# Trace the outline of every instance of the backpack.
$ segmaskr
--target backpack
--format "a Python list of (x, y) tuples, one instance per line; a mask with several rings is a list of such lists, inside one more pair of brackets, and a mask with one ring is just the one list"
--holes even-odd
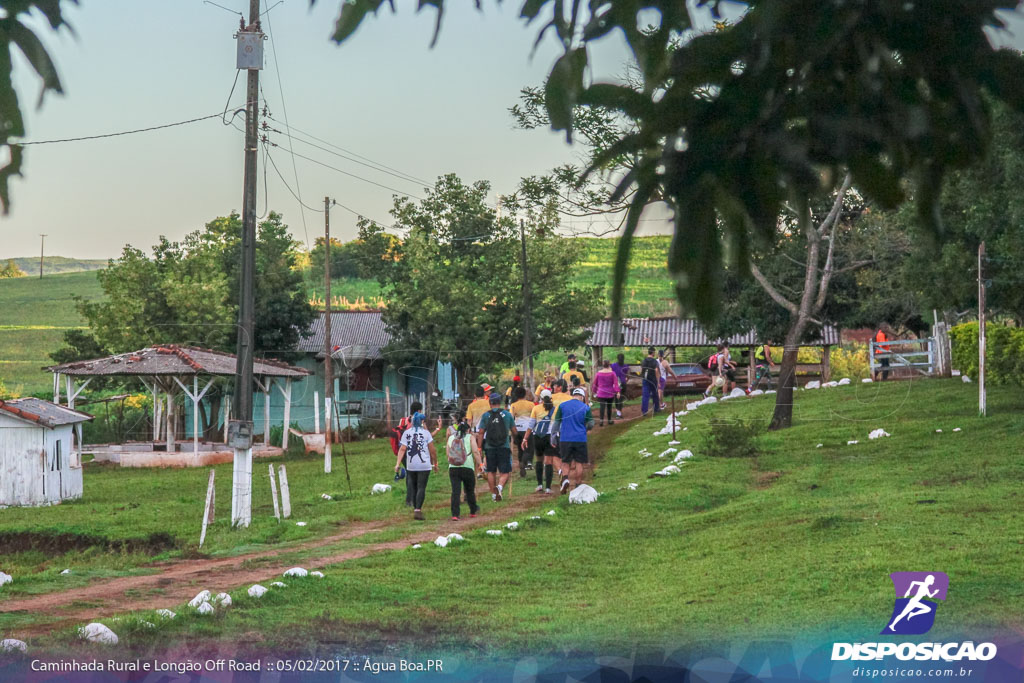
[(533, 430), (534, 435), (539, 436), (546, 436), (550, 435), (552, 417), (555, 410), (554, 405), (545, 417), (538, 421)]
[(493, 409), (487, 413), (487, 420), (484, 430), (484, 446), (491, 448), (504, 448), (508, 446), (509, 431), (502, 412), (500, 409), (495, 410)]
[(459, 437), (458, 434), (454, 434), (449, 439), (447, 447), (447, 456), (449, 464), (453, 466), (462, 466), (466, 463), (468, 456), (465, 444), (465, 437)]
[(397, 427), (392, 428), (389, 438), (392, 449), (395, 455), (397, 455), (399, 451), (401, 438), (405, 431), (411, 426), (411, 422), (407, 417), (403, 417), (399, 422)]
[(717, 352), (711, 355), (708, 359), (707, 368), (711, 370), (717, 367), (718, 361), (718, 354)]

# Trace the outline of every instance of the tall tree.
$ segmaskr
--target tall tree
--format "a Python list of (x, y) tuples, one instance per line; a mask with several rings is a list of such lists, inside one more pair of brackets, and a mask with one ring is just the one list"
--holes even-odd
[[(377, 272), (387, 300), (384, 318), (393, 338), (388, 350), (393, 357), (430, 366), (436, 357), (453, 362), (465, 384), (482, 372), (518, 364), (522, 357), (522, 316), (523, 300), (520, 233), (515, 219), (507, 215), (499, 218), (486, 201), (490, 186), (482, 180), (468, 186), (453, 174), (441, 177), (422, 202), (397, 197), (392, 212), (394, 227), (408, 235), (383, 259)], [(529, 225), (527, 266), (532, 283), (533, 348), (538, 349), (574, 347), (586, 339), (585, 327), (600, 317), (598, 289), (574, 287), (566, 276), (582, 257), (578, 244), (557, 238), (551, 229), (550, 212), (523, 214)], [(365, 219), (360, 222), (360, 238), (371, 244), (386, 244), (382, 227)]]
[[(613, 202), (632, 192), (615, 272), (614, 315), (619, 315), (631, 241), (643, 210), (653, 198), (667, 203), (675, 214), (675, 236), (668, 257), (669, 269), (681, 279), (677, 294), (684, 309), (712, 319), (720, 302), (725, 260), (742, 267), (748, 262), (752, 238), (771, 241), (783, 204), (831, 196), (850, 172), (855, 185), (880, 207), (893, 208), (906, 199), (906, 180), (916, 181), (916, 202), (921, 223), (933, 234), (942, 233), (937, 201), (948, 170), (965, 167), (983, 156), (990, 140), (989, 107), (982, 97), (984, 91), (1024, 112), (1024, 89), (1018, 76), (1023, 61), (1015, 52), (993, 49), (986, 32), (1006, 27), (1000, 12), (1014, 12), (1015, 0), (961, 0), (943, 4), (878, 0), (842, 3), (799, 0), (747, 0), (743, 17), (723, 29), (679, 43), (679, 36), (694, 35), (689, 4), (678, 0), (522, 0), (520, 15), (531, 23), (547, 13), (538, 40), (551, 28), (564, 52), (553, 65), (543, 93), (550, 126), (572, 138), (577, 105), (604, 107), (637, 123), (591, 164), (591, 171), (622, 155), (637, 160), (608, 199)], [(587, 80), (591, 46), (614, 35), (625, 38), (641, 77), (639, 86)], [(378, 12), (385, 0), (350, 0), (343, 3), (333, 37), (340, 42), (350, 38), (368, 14)], [(708, 8), (718, 17), (719, 0), (696, 0), (696, 8)], [(446, 2), (429, 0), (438, 13), (436, 40)]]
[(26, 276), (26, 273), (19, 268), (13, 259), (9, 259), (4, 267), (0, 269), (0, 279), (17, 278)]

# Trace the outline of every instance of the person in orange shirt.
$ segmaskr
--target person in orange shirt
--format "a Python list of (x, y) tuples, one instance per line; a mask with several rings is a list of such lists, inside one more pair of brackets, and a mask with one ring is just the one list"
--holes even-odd
[(887, 323), (881, 323), (876, 331), (874, 339), (876, 343), (875, 350), (876, 357), (881, 356), (878, 360), (882, 370), (876, 373), (875, 380), (878, 380), (878, 376), (881, 375), (881, 380), (884, 381), (888, 379), (889, 374), (891, 345), (883, 343), (891, 340), (887, 332), (891, 330)]

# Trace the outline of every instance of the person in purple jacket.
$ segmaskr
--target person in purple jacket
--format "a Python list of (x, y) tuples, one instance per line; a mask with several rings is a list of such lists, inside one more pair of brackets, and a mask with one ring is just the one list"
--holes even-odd
[(609, 424), (614, 424), (613, 413), (613, 407), (615, 400), (620, 394), (620, 384), (618, 376), (611, 368), (609, 360), (604, 360), (601, 369), (595, 374), (592, 384), (594, 395), (600, 404), (599, 415), (599, 426), (603, 426), (606, 414)]
[(617, 356), (617, 361), (611, 364), (611, 369), (615, 374), (619, 381), (619, 393), (616, 400), (615, 406), (617, 419), (622, 417), (622, 409), (626, 392), (628, 378), (629, 366), (625, 361), (624, 354), (620, 352)]

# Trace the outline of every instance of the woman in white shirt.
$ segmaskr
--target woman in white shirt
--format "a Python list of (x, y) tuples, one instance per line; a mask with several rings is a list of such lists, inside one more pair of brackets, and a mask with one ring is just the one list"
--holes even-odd
[(427, 482), (431, 471), (437, 471), (438, 467), (436, 450), (431, 432), (423, 427), (425, 416), (421, 413), (414, 413), (412, 420), (412, 426), (404, 432), (400, 440), (400, 446), (394, 471), (399, 473), (404, 457), (414, 510), (413, 518), (417, 520), (425, 520), (422, 510), (424, 502)]

